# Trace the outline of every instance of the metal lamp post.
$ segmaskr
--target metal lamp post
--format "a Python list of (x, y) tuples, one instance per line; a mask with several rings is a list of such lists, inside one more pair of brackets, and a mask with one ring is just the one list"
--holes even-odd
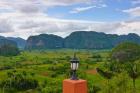
[(71, 80), (78, 80), (76, 73), (76, 72), (78, 69), (79, 65), (79, 61), (77, 57), (76, 58), (76, 53), (74, 53), (74, 57), (70, 60), (71, 64), (71, 68), (72, 72)]

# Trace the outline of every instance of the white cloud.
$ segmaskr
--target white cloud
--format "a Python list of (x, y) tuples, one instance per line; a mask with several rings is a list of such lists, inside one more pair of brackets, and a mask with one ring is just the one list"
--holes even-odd
[[(82, 3), (89, 3), (94, 1), (91, 0), (43, 0), (44, 3), (48, 6), (63, 6), (75, 4)], [(95, 1), (97, 0), (93, 0)]]
[[(109, 33), (116, 34), (126, 34), (131, 32), (132, 33), (136, 33), (140, 35), (140, 21), (136, 20), (132, 21), (116, 22), (109, 23), (107, 22), (84, 21), (78, 20), (68, 20), (52, 18), (48, 16), (47, 15), (47, 14), (43, 12), (44, 7), (48, 7), (56, 5), (68, 5), (80, 3), (87, 3), (95, 1), (93, 0), (0, 0), (0, 9), (5, 9), (9, 10), (8, 12), (4, 12), (0, 13), (0, 35), (9, 36), (26, 38), (30, 36), (31, 35), (38, 35), (36, 34), (46, 33), (59, 35), (63, 37), (67, 36), (69, 34), (74, 31), (93, 31)], [(137, 10), (137, 8), (135, 9), (124, 10), (124, 12), (131, 13), (134, 17), (134, 15), (138, 17), (139, 13), (135, 11), (139, 11), (139, 7)], [(90, 5), (89, 3), (89, 7), (79, 7), (81, 8), (74, 10), (80, 12), (88, 10), (94, 8), (95, 5)], [(100, 3), (96, 5), (96, 8), (106, 7), (106, 5)], [(96, 0), (95, 4), (97, 1), (97, 0)], [(101, 2), (102, 1), (98, 0), (99, 1)]]
[(87, 7), (81, 7), (75, 8), (71, 11), (69, 12), (72, 13), (77, 13), (89, 10), (97, 6), (89, 6)]
[(103, 8), (108, 6), (105, 4), (98, 4), (96, 5), (89, 6), (83, 7), (79, 7), (75, 8), (71, 11), (69, 12), (72, 13), (77, 13), (82, 12), (95, 8)]
[[(65, 20), (52, 18), (45, 16), (41, 16), (37, 17), (37, 16), (32, 17), (28, 16), (30, 17), (25, 16), (27, 17), (21, 16), (23, 17), (18, 16), (14, 18), (14, 17), (9, 18), (11, 24), (13, 24), (12, 27), (13, 29), (14, 27), (14, 32), (13, 30), (10, 32), (4, 33), (0, 33), (0, 35), (8, 36), (12, 36), (26, 38), (30, 36), (31, 35), (35, 35), (43, 33), (51, 34), (55, 34), (64, 37), (70, 34), (71, 32), (76, 31), (92, 31), (103, 32), (111, 34), (121, 34), (136, 33), (140, 35), (140, 21), (138, 20), (134, 20), (118, 22), (114, 22), (110, 23), (106, 22), (99, 22), (89, 21), (71, 20)], [(17, 18), (19, 19), (14, 19)]]
[(125, 10), (122, 11), (126, 13), (127, 13), (133, 17), (139, 17), (140, 15), (140, 7), (134, 7), (136, 8), (132, 8)]
[(0, 19), (0, 33), (2, 33), (13, 32), (14, 31), (10, 22), (6, 19)]
[(29, 13), (27, 14), (34, 13), (40, 12), (39, 7), (40, 6), (27, 4), (25, 5), (16, 6), (14, 7), (18, 8), (19, 11), (23, 13)]
[(101, 7), (102, 8), (103, 7), (107, 7), (107, 5), (105, 4), (101, 4), (100, 8)]
[[(30, 15), (31, 13), (35, 13), (44, 12), (48, 7), (59, 6), (66, 6), (75, 4), (79, 4), (81, 3), (86, 5), (90, 5), (89, 7), (85, 7), (77, 8), (76, 10), (82, 11), (87, 10), (91, 8), (96, 6), (97, 7), (99, 6), (100, 7), (106, 7), (106, 5), (102, 3), (102, 0), (0, 0), (0, 9), (7, 9), (9, 11), (19, 12), (28, 14)], [(97, 6), (95, 5), (99, 5)]]

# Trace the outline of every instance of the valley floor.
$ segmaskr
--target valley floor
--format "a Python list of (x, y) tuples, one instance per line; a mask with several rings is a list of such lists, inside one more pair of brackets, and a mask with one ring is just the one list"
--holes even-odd
[[(73, 55), (73, 50), (61, 49), (63, 50), (56, 50), (36, 51), (23, 51), (20, 55), (12, 57), (4, 57), (0, 56), (0, 83), (1, 89), (0, 93), (38, 93), (40, 90), (40, 93), (62, 93), (62, 81), (70, 77), (70, 60)], [(88, 87), (89, 93), (109, 93), (110, 90), (111, 92), (112, 93), (133, 93), (134, 91), (132, 79), (129, 77), (125, 71), (121, 73), (115, 75), (112, 79), (108, 80), (99, 74), (96, 70), (96, 68), (101, 68), (105, 70), (106, 72), (107, 68), (107, 64), (109, 63), (109, 56), (110, 50), (104, 50), (100, 51), (94, 50), (77, 50), (77, 56), (80, 60), (80, 64), (78, 72), (78, 77), (82, 79), (84, 79), (88, 81)], [(11, 79), (11, 81), (14, 80), (12, 76), (9, 76), (9, 73), (12, 73), (12, 75), (19, 77), (18, 75), (21, 75), (22, 79), (27, 80), (37, 80), (38, 84), (37, 88), (30, 89), (26, 88), (24, 89), (18, 88), (20, 89), (16, 89), (9, 85), (2, 82)], [(135, 93), (140, 93), (140, 78), (136, 78), (136, 84)], [(140, 70), (140, 65), (139, 68)]]

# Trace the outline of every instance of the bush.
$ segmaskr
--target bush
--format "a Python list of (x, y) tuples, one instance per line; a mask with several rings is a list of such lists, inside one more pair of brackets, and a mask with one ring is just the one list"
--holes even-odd
[(34, 89), (38, 87), (38, 85), (39, 85), (37, 80), (34, 79), (27, 76), (27, 73), (25, 76), (25, 72), (20, 74), (17, 72), (8, 72), (7, 75), (8, 78), (4, 80), (0, 83), (0, 87), (6, 90), (6, 91), (9, 90), (7, 91), (12, 90), (16, 90), (21, 91), (30, 89)]
[(113, 49), (111, 54), (111, 58), (113, 61), (122, 62), (133, 62), (139, 59), (140, 57), (140, 45), (135, 43), (127, 42), (123, 43), (122, 43), (117, 46)]

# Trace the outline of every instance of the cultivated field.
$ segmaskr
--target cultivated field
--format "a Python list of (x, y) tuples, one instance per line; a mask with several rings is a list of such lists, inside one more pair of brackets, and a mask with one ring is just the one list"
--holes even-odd
[[(52, 50), (32, 51), (22, 51), (20, 55), (11, 57), (4, 57), (0, 56), (0, 83), (1, 89), (0, 93), (62, 93), (62, 81), (65, 79), (70, 78), (70, 60), (73, 55), (73, 50), (67, 49), (60, 49), (58, 50)], [(129, 77), (126, 71), (124, 71), (120, 73), (115, 73), (111, 79), (107, 79), (95, 70), (97, 69), (95, 68), (99, 68), (105, 71), (108, 71), (110, 62), (110, 50), (99, 50), (101, 51), (95, 50), (76, 50), (77, 56), (80, 60), (80, 64), (77, 74), (78, 72), (78, 77), (82, 79), (86, 79), (88, 82), (88, 89), (89, 93), (132, 93), (134, 92), (132, 79)], [(140, 93), (140, 78), (136, 78), (136, 86), (135, 91), (136, 93)], [(22, 87), (18, 87), (20, 84), (18, 81), (27, 82), (30, 84), (23, 83), (24, 87), (23, 88), (21, 83), (21, 86)], [(13, 81), (17, 82), (19, 83), (13, 83)]]

